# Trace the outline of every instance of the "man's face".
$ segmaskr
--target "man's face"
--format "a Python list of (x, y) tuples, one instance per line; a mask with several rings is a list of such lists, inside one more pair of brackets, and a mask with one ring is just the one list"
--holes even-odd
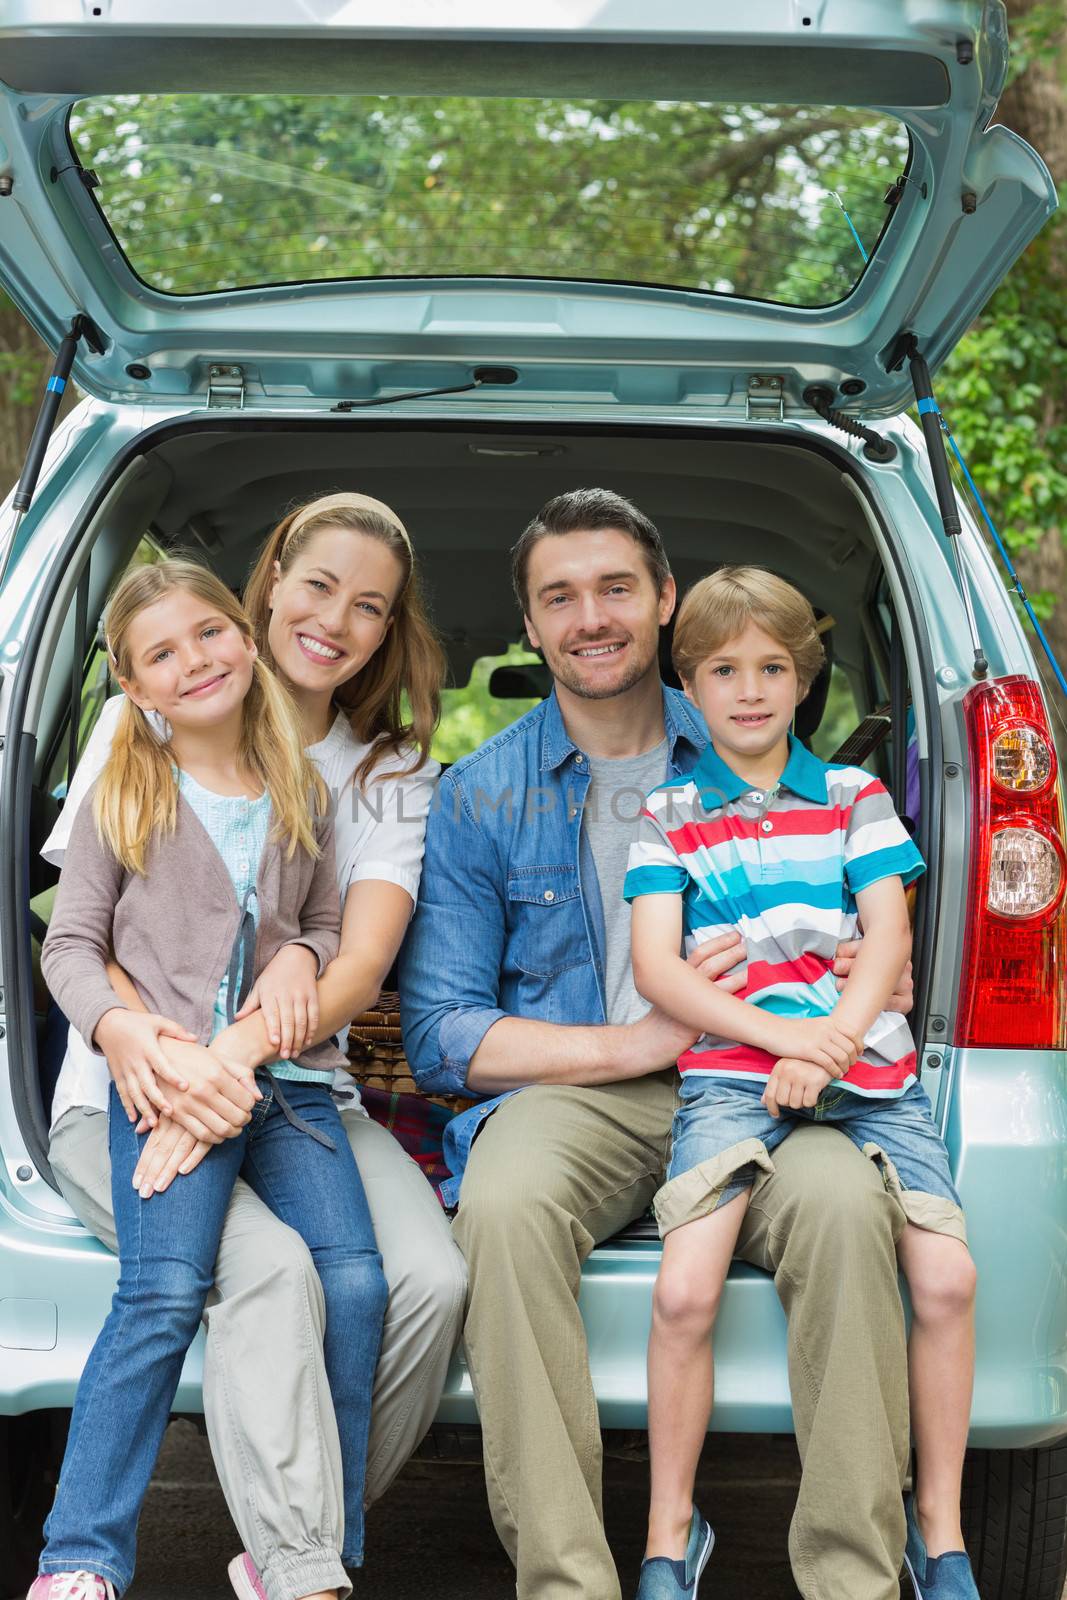
[(677, 591), (670, 578), (659, 595), (640, 546), (629, 534), (615, 528), (544, 536), (532, 549), (528, 564), (528, 611), (524, 621), (531, 644), (542, 652), (556, 683), (582, 699), (607, 699), (624, 693), (657, 667), (659, 630), (672, 615)]

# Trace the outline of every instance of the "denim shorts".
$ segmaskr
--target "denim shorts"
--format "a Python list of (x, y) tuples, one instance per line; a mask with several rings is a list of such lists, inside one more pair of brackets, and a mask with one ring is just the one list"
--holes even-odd
[(760, 1101), (765, 1082), (738, 1082), (700, 1074), (685, 1074), (680, 1083), (680, 1103), (672, 1126), (672, 1151), (665, 1184), (656, 1196), (654, 1207), (661, 1235), (711, 1212), (774, 1174), (772, 1152), (801, 1120), (836, 1125), (862, 1153), (879, 1164), (885, 1185), (913, 1224), (966, 1241), (965, 1224), (946, 1149), (934, 1122), (929, 1097), (917, 1081), (897, 1098), (870, 1098), (833, 1083), (824, 1089), (814, 1107), (784, 1111), (775, 1120)]

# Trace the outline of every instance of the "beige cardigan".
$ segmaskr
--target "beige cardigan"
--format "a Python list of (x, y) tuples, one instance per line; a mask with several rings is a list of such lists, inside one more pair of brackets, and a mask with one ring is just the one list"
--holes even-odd
[[(106, 964), (112, 950), (149, 1010), (169, 1017), (190, 1029), (204, 1046), (210, 1041), (214, 1007), (240, 921), (240, 911), (230, 875), (216, 847), (184, 797), (179, 795), (175, 831), (150, 842), (144, 876), (126, 871), (99, 839), (90, 796), (81, 804), (74, 822), (42, 956), (42, 973), (61, 1010), (89, 1044), (104, 1012), (124, 1005), (107, 981)], [(276, 953), (288, 943), (305, 944), (316, 957), (320, 974), (339, 948), (340, 915), (331, 815), (315, 819), (314, 829), (321, 853), (316, 861), (302, 848), (288, 861), (280, 844), (268, 834), (256, 879), (258, 910), (254, 971), (257, 977)], [(329, 1039), (303, 1052), (297, 1059), (300, 1066), (323, 1071), (346, 1063)]]

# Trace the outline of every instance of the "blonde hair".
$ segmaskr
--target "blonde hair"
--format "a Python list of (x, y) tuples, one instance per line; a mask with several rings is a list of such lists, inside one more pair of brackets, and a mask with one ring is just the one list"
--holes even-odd
[[(420, 753), (412, 772), (425, 765), (440, 712), (440, 699), (446, 665), (444, 652), (425, 609), (410, 539), (399, 517), (382, 502), (360, 494), (344, 493), (318, 497), (287, 515), (270, 534), (248, 579), (244, 598), (260, 653), (273, 666), (269, 645), (270, 595), (276, 577), (275, 562), (284, 575), (318, 532), (340, 528), (365, 535), (386, 545), (401, 566), (403, 576), (390, 627), (379, 647), (359, 672), (335, 689), (334, 701), (347, 714), (356, 737), (372, 746), (354, 774), (354, 781), (361, 786), (386, 754), (398, 756), (404, 744), (414, 743)], [(403, 716), (405, 695), (411, 717)]]
[[(93, 814), (101, 838), (126, 870), (144, 875), (147, 849), (153, 835), (175, 831), (178, 794), (172, 746), (156, 734), (143, 711), (127, 698), (122, 708), (109, 756), (94, 791)], [(290, 860), (300, 847), (317, 857), (319, 852), (308, 803), (321, 816), (328, 806), (328, 793), (321, 777), (304, 753), (297, 714), (288, 694), (261, 659), (252, 662), (252, 682), (244, 702), (238, 755), (240, 763), (259, 779), (269, 794), (275, 818), (274, 838), (287, 841), (286, 854)], [(113, 676), (128, 680), (134, 676), (128, 639), (131, 622), (144, 610), (174, 591), (198, 597), (235, 624), (247, 640), (253, 637), (251, 622), (241, 605), (217, 576), (191, 560), (172, 559), (128, 571), (114, 590), (105, 613), (104, 630)]]
[(737, 637), (751, 620), (782, 645), (792, 659), (798, 680), (799, 700), (806, 695), (826, 658), (813, 608), (805, 596), (790, 583), (763, 568), (747, 566), (724, 566), (690, 588), (679, 610), (672, 646), (672, 660), (680, 678), (690, 683), (698, 666), (730, 640)]

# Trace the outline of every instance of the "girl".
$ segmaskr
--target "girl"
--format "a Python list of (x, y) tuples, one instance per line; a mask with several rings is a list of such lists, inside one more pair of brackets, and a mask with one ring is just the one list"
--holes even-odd
[[(75, 818), (41, 965), (50, 989), (83, 1038), (91, 1042), (123, 1003), (108, 979), (110, 949), (144, 1005), (179, 1018), (202, 1047), (233, 1018), (261, 971), (283, 950), (323, 970), (338, 949), (339, 910), (334, 873), (333, 830), (324, 783), (305, 758), (292, 706), (258, 655), (247, 616), (219, 579), (190, 562), (170, 561), (130, 572), (106, 609), (105, 633), (112, 669), (127, 697), (100, 780)], [(87, 1595), (112, 1600), (132, 1579), (136, 1523), (189, 1344), (200, 1321), (226, 1210), (238, 1173), (308, 1243), (321, 1281), (329, 1319), (325, 1355), (355, 1505), (360, 1505), (373, 1381), (387, 1292), (362, 1186), (330, 1092), (339, 1052), (326, 1042), (243, 1080), (249, 1118), (238, 1134), (217, 1144), (184, 1180), (145, 1206), (131, 1182), (144, 1145), (112, 1087), (109, 1124), (112, 1194), (121, 1268), (115, 1299), (79, 1386), (63, 1468), (31, 1600)], [(362, 1555), (362, 1522), (348, 1534), (352, 1560)], [(161, 719), (163, 738), (147, 722), (150, 714)]]
[[(396, 955), (417, 895), (426, 815), (438, 767), (428, 756), (445, 664), (422, 605), (412, 544), (398, 515), (378, 500), (350, 492), (318, 498), (285, 516), (259, 553), (245, 596), (258, 646), (296, 700), (308, 756), (336, 796), (337, 879), (343, 908), (340, 952), (311, 992), (312, 1038), (325, 1039), (374, 1002)], [(239, 1180), (224, 1223), (209, 1304), (202, 1399), (218, 1477), (247, 1550), (229, 1565), (238, 1594), (285, 1600), (350, 1592), (341, 1558), (346, 1528), (358, 1525), (359, 1498), (344, 1512), (340, 1447), (323, 1360), (323, 1304), (314, 1264), (299, 1238)], [(227, 1052), (244, 1071), (272, 1058), (266, 1011), (250, 1013), (217, 1036), (209, 1050), (161, 1034), (163, 1019), (115, 1011), (105, 1031), (106, 1062), (72, 1031), (53, 1106), (50, 1158), (65, 1197), (88, 1228), (116, 1249), (105, 1129), (109, 1063), (124, 1101), (158, 1120), (142, 1155), (140, 1187), (164, 1189), (180, 1161), (195, 1156), (197, 1141), (239, 1132), (245, 1112), (232, 1098), (240, 1087), (220, 1059)], [(341, 1117), (362, 1178), (390, 1290), (374, 1392), (366, 1485), (368, 1503), (383, 1493), (428, 1428), (436, 1412), (465, 1299), (465, 1267), (431, 1187), (391, 1134), (364, 1114), (344, 1074), (349, 1101)], [(107, 702), (85, 750), (45, 855), (59, 866), (75, 814), (106, 758), (124, 702), (120, 696)], [(255, 993), (271, 1004), (272, 971), (264, 971)], [(185, 1092), (170, 1085), (168, 1057), (189, 1085)], [(161, 1115), (144, 1087), (174, 1111)], [(301, 639), (321, 641), (329, 650), (308, 649)]]

